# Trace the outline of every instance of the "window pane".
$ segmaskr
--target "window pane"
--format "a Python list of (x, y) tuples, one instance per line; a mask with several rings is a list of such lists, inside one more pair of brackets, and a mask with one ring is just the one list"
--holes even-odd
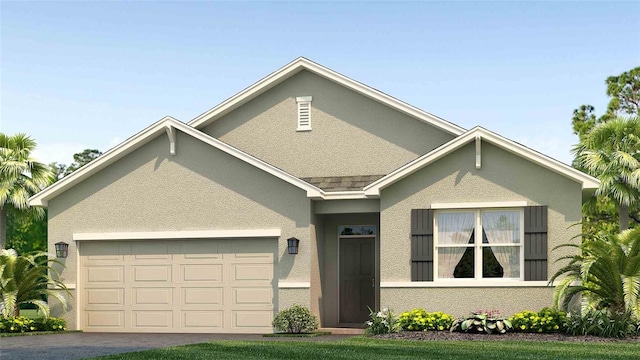
[(472, 231), (473, 231), (475, 224), (475, 214), (471, 212), (456, 212), (454, 213), (438, 213), (437, 217), (438, 233), (438, 244), (461, 244), (459, 245), (473, 243)]
[(376, 227), (374, 226), (367, 226), (355, 225), (353, 226), (341, 226), (339, 227), (339, 231), (340, 235), (346, 235), (344, 236), (353, 235), (375, 235), (376, 233)]
[(499, 246), (494, 247), (483, 247), (483, 277), (493, 277), (516, 278), (520, 278), (520, 254), (521, 248), (516, 246)]
[(438, 251), (438, 278), (474, 278), (474, 248), (468, 247), (454, 247), (452, 248), (439, 248)]
[(502, 211), (482, 211), (482, 223), (485, 234), (489, 243), (499, 244), (500, 243), (520, 243), (520, 212), (518, 211), (500, 210)]

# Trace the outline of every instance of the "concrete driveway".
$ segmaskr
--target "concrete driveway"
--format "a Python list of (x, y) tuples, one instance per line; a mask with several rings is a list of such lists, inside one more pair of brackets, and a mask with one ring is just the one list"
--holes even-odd
[(286, 341), (333, 341), (343, 339), (354, 335), (332, 335), (306, 338), (280, 337), (264, 337), (260, 335), (232, 334), (146, 334), (114, 333), (66, 333), (60, 334), (7, 337), (0, 338), (0, 360), (24, 360), (38, 359), (57, 360), (71, 360), (120, 353), (139, 351), (165, 347), (222, 340)]

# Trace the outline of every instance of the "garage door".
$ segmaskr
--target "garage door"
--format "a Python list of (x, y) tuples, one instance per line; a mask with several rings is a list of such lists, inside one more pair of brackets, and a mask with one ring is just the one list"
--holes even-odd
[(274, 261), (277, 244), (275, 239), (215, 239), (211, 240), (104, 241), (85, 241), (80, 243), (80, 305), (80, 323), (83, 331), (110, 332), (175, 332), (266, 333), (272, 331), (271, 322), (277, 295), (274, 278)]

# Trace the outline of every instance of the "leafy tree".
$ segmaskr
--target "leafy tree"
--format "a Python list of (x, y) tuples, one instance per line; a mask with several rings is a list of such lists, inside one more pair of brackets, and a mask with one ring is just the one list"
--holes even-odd
[(41, 190), (52, 182), (52, 174), (47, 166), (32, 159), (30, 155), (36, 146), (36, 142), (26, 135), (21, 133), (11, 136), (0, 133), (0, 248), (4, 249), (6, 245), (6, 222), (8, 209), (12, 208), (21, 212), (29, 212), (36, 218), (43, 218), (46, 212), (41, 208), (33, 208), (28, 206), (28, 198)]
[(16, 317), (20, 315), (20, 304), (34, 304), (47, 318), (50, 313), (49, 304), (44, 300), (48, 295), (56, 298), (62, 305), (66, 306), (66, 298), (57, 291), (49, 287), (56, 287), (66, 292), (67, 297), (71, 295), (65, 285), (57, 279), (59, 273), (52, 264), (63, 266), (58, 260), (48, 260), (48, 253), (42, 252), (18, 256), (14, 249), (0, 250), (0, 315), (7, 317)]
[(629, 226), (629, 207), (637, 205), (640, 200), (640, 117), (627, 118), (620, 117), (598, 125), (591, 130), (574, 150), (577, 156), (576, 160), (588, 173), (599, 178), (600, 184), (595, 194), (598, 196), (613, 200), (618, 204), (620, 230), (626, 230)]
[[(611, 76), (606, 79), (606, 94), (611, 98), (604, 114), (598, 117), (595, 113), (595, 108), (590, 105), (582, 105), (574, 110), (572, 121), (574, 134), (579, 136), (580, 143), (575, 147), (573, 167), (598, 177), (599, 173), (594, 173), (585, 167), (578, 157), (577, 148), (581, 147), (590, 132), (596, 127), (622, 116), (640, 116), (640, 66), (616, 76)], [(640, 204), (636, 205), (631, 204), (629, 208), (629, 215), (624, 214), (620, 217), (618, 211), (620, 207), (612, 197), (599, 196), (591, 199), (583, 206), (583, 232), (593, 234), (603, 231), (610, 231), (617, 232), (616, 223), (627, 221), (628, 217), (634, 219), (636, 223), (640, 223)]]
[(86, 149), (80, 153), (73, 154), (74, 162), (68, 166), (61, 165), (63, 166), (62, 170), (65, 177), (85, 165), (102, 155), (102, 152), (96, 149)]
[(564, 276), (561, 282), (556, 286), (554, 298), (555, 304), (563, 309), (567, 308), (574, 295), (581, 294), (591, 309), (606, 309), (615, 314), (621, 314), (630, 313), (636, 320), (640, 320), (640, 228), (636, 228), (613, 235), (601, 235), (591, 241), (584, 241), (581, 245), (567, 244), (558, 246), (554, 250), (561, 247), (574, 247), (578, 252), (574, 255), (561, 257), (558, 261), (569, 260), (568, 264), (557, 271), (550, 280), (551, 283), (558, 278)]
[(47, 252), (47, 220), (46, 216), (38, 219), (29, 213), (22, 213), (10, 208), (7, 212), (7, 248), (15, 249), (19, 255), (38, 251)]

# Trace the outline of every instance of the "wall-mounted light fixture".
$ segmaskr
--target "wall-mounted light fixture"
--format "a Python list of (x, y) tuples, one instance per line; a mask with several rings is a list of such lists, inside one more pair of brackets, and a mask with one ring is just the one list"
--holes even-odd
[(68, 244), (64, 242), (59, 242), (55, 244), (56, 257), (59, 258), (66, 258), (68, 255), (68, 250), (69, 244)]
[(287, 239), (288, 245), (288, 253), (291, 254), (298, 254), (299, 244), (300, 240), (294, 237)]

